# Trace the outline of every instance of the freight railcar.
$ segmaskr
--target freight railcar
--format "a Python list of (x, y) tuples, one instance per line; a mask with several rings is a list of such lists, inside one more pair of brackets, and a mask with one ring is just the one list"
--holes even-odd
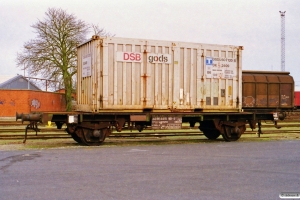
[(295, 86), (294, 99), (294, 108), (298, 110), (300, 109), (300, 87), (299, 86)]
[(180, 42), (94, 36), (90, 40), (78, 47), (77, 100), (76, 111), (63, 113), (42, 113), (40, 118), (44, 121), (51, 121), (56, 123), (59, 129), (65, 122), (67, 126), (66, 131), (71, 134), (75, 141), (89, 145), (100, 145), (112, 131), (113, 126), (119, 132), (126, 126), (142, 131), (146, 127), (152, 127), (152, 129), (180, 129), (183, 123), (189, 123), (192, 128), (197, 124), (206, 137), (210, 139), (217, 139), (221, 134), (226, 141), (234, 141), (239, 139), (246, 129), (246, 123), (250, 124), (251, 128), (255, 128), (257, 123), (261, 120), (273, 120), (284, 119), (285, 112), (293, 109), (294, 80), (287, 72), (256, 72), (246, 71), (242, 73), (242, 46)]
[(244, 71), (242, 76), (243, 80), (242, 89), (243, 97), (243, 101), (242, 106), (244, 111), (254, 111), (258, 110), (271, 111), (279, 110), (284, 111), (290, 110), (294, 104), (294, 82), (293, 78), (289, 74), (289, 72), (263, 71)]

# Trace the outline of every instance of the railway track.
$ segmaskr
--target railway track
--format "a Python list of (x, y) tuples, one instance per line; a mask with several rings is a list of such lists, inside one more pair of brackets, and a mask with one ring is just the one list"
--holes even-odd
[[(120, 132), (115, 131), (108, 137), (113, 138), (128, 138), (151, 137), (161, 137), (184, 136), (201, 136), (203, 135), (201, 131), (199, 131), (198, 127), (190, 128), (187, 124), (182, 126), (182, 130), (170, 131), (157, 131), (149, 130), (145, 129), (142, 133), (135, 130), (131, 131), (127, 130)], [(289, 113), (287, 118), (283, 121), (278, 121), (278, 127), (282, 127), (280, 129), (276, 129), (271, 121), (262, 123), (262, 128), (263, 134), (280, 133), (300, 133), (300, 111), (296, 111), (292, 113)], [(14, 121), (13, 119), (5, 120), (0, 120), (0, 140), (9, 140), (24, 139), (25, 129), (29, 122)], [(55, 123), (49, 126), (39, 125), (40, 131), (36, 133), (34, 130), (28, 129), (27, 139), (60, 139), (71, 138), (71, 136), (66, 133), (64, 129), (56, 129)], [(244, 134), (254, 134), (258, 131), (256, 129), (252, 131), (248, 126)]]
[[(134, 131), (130, 131), (126, 130), (121, 132), (112, 131), (114, 132), (108, 137), (111, 138), (129, 138), (150, 137), (157, 137), (178, 136), (197, 136), (204, 135), (197, 129), (190, 129), (192, 130), (182, 129), (184, 130), (179, 130), (175, 132), (165, 131), (147, 131), (139, 132), (135, 130)], [(64, 131), (64, 129), (59, 130), (54, 128), (41, 128), (39, 132), (36, 133), (34, 130), (28, 130), (27, 137), (27, 139), (60, 139), (71, 138), (71, 136)], [(25, 130), (23, 129), (13, 129), (9, 128), (11, 129), (0, 129), (0, 141), (1, 139), (5, 140), (24, 139)]]
[[(136, 130), (125, 130), (121, 132), (114, 131), (108, 138), (131, 138), (154, 137), (161, 137), (184, 136), (201, 136), (203, 135), (201, 131), (199, 131), (198, 127), (191, 128), (187, 125), (183, 126), (181, 130), (171, 131), (157, 131), (149, 130), (145, 129), (144, 131), (140, 132)], [(279, 129), (275, 128), (273, 122), (265, 123), (267, 122), (262, 123), (262, 128), (263, 134), (289, 133), (300, 133), (300, 124), (299, 115), (295, 115), (294, 117), (290, 117), (284, 121), (278, 122)], [(24, 139), (25, 133), (25, 129), (28, 123), (24, 123), (13, 121), (0, 121), (0, 140), (20, 140)], [(27, 135), (27, 139), (62, 139), (71, 138), (71, 136), (66, 133), (64, 129), (56, 129), (54, 124), (47, 126), (39, 125), (39, 132), (36, 133), (34, 130), (28, 129)], [(258, 131), (256, 129), (252, 131), (248, 126), (244, 134), (254, 134)]]

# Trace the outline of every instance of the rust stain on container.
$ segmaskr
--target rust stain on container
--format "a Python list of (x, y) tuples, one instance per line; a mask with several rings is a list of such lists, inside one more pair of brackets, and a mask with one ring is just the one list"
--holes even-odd
[(228, 95), (232, 95), (232, 86), (228, 86)]

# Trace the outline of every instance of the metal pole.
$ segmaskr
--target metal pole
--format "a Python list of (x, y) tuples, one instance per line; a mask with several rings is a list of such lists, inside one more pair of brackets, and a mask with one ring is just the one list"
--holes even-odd
[(281, 18), (281, 71), (285, 71), (285, 12), (287, 11), (279, 11)]
[(30, 83), (29, 73), (28, 74), (28, 91), (30, 88), (30, 84), (29, 81)]
[[(30, 63), (29, 63), (28, 70), (28, 91), (30, 88)], [(26, 46), (25, 47), (29, 52), (29, 62), (31, 61), (31, 50), (30, 52), (31, 48), (32, 47)]]

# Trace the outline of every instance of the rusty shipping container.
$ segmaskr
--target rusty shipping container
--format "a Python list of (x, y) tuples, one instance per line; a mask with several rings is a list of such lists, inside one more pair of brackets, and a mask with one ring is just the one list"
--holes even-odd
[(181, 42), (140, 39), (110, 37), (103, 37), (93, 36), (92, 39), (83, 44), (78, 47), (77, 100), (77, 110), (88, 112), (115, 112), (113, 111), (136, 112), (148, 111), (159, 112), (175, 112), (180, 111), (191, 112), (195, 111), (212, 112), (238, 112), (242, 111), (242, 46), (209, 44)]
[(271, 71), (243, 71), (243, 77), (242, 75), (243, 83), (243, 91), (242, 89), (243, 96), (243, 109), (256, 108), (293, 108), (294, 104), (294, 82), (293, 77), (289, 75), (289, 72)]

